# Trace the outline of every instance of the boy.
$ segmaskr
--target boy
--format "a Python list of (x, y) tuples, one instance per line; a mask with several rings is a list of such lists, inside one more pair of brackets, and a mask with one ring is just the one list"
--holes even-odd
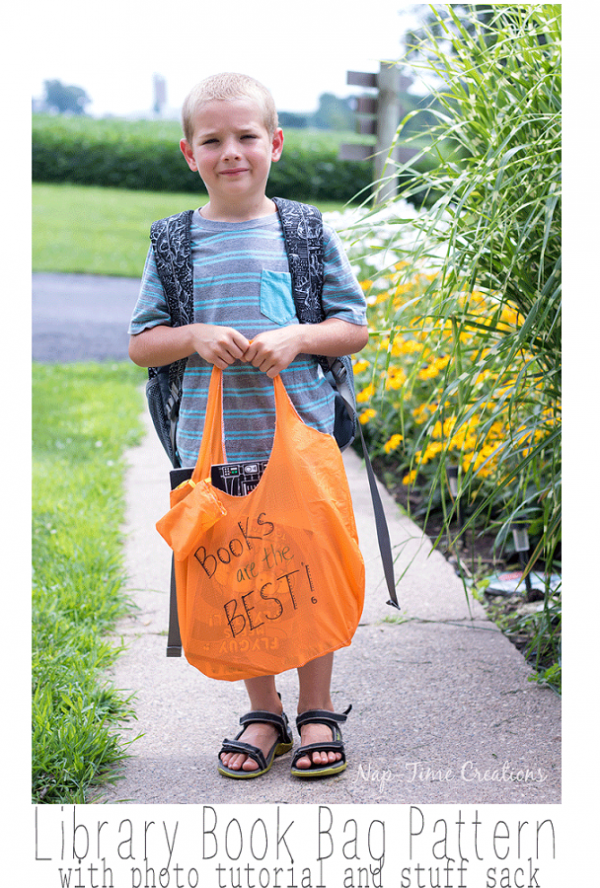
[[(320, 324), (299, 324), (294, 308), (287, 257), (276, 208), (265, 192), (271, 163), (279, 161), (284, 143), (272, 97), (263, 85), (246, 75), (222, 74), (207, 78), (194, 88), (185, 101), (182, 114), (184, 136), (179, 146), (191, 170), (199, 173), (207, 189), (209, 201), (195, 212), (192, 224), (192, 254), (194, 270), (194, 323), (173, 329), (151, 249), (146, 262), (140, 295), (130, 326), (130, 358), (141, 367), (162, 366), (187, 357), (176, 445), (182, 466), (196, 465), (212, 364), (224, 370), (224, 421), (228, 461), (268, 459), (273, 439), (274, 413), (272, 378), (281, 373), (287, 391), (303, 421), (324, 432), (333, 432), (333, 397), (314, 355), (333, 357), (360, 352), (368, 340), (365, 300), (335, 233), (324, 226), (324, 277), (323, 304), (327, 318)], [(338, 724), (346, 716), (334, 716), (330, 692), (333, 655), (329, 653), (299, 668), (299, 716), (313, 710), (332, 714), (332, 722), (300, 719), (302, 749), (291, 770), (298, 776), (323, 776), (341, 771), (346, 765)], [(274, 714), (274, 720), (253, 721), (219, 754), (219, 772), (230, 777), (258, 777), (269, 769), (275, 755), (291, 747), (289, 731), (273, 676), (245, 680), (252, 709)]]

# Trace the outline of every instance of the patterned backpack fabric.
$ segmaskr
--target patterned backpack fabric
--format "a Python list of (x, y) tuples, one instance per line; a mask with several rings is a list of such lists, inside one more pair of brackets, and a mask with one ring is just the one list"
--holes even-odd
[[(155, 222), (151, 226), (150, 237), (157, 267), (174, 327), (183, 326), (193, 321), (193, 274), (191, 257), (190, 234), (193, 211), (189, 210)], [(183, 359), (168, 365), (148, 368), (148, 379), (146, 391), (150, 414), (160, 440), (173, 466), (179, 466), (175, 442), (184, 373), (187, 359)]]
[[(321, 212), (312, 206), (280, 198), (274, 198), (282, 226), (292, 282), (292, 291), (299, 323), (320, 323), (324, 318), (321, 297), (323, 285), (323, 227)], [(185, 211), (152, 223), (150, 235), (156, 263), (174, 328), (193, 322), (193, 276), (190, 240), (192, 211)], [(175, 468), (179, 465), (175, 441), (186, 358), (169, 365), (149, 368), (146, 390), (150, 413), (160, 440)], [(346, 357), (331, 359), (319, 357), (322, 368), (335, 393), (335, 419), (334, 436), (341, 450), (351, 445), (357, 430), (356, 402), (351, 359)]]

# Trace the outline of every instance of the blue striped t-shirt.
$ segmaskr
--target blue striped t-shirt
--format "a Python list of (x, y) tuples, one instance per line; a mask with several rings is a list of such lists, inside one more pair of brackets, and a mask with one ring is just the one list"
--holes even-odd
[[(298, 323), (291, 290), (291, 281), (281, 226), (277, 213), (238, 224), (205, 220), (197, 210), (193, 215), (191, 232), (194, 285), (194, 322), (230, 326), (250, 340), (262, 331)], [(228, 461), (268, 459), (272, 445), (275, 417), (272, 379), (249, 364), (237, 360), (223, 372), (224, 435)], [(366, 302), (337, 235), (328, 225), (324, 225), (324, 272), (323, 307), (326, 315), (359, 325), (366, 325)], [(280, 375), (298, 413), (307, 424), (327, 433), (333, 431), (333, 394), (314, 355), (300, 355)], [(187, 359), (177, 435), (177, 447), (182, 466), (195, 466), (202, 436), (209, 382), (212, 366), (196, 353)], [(172, 323), (151, 247), (144, 268), (139, 296), (128, 331), (134, 335), (155, 325)]]

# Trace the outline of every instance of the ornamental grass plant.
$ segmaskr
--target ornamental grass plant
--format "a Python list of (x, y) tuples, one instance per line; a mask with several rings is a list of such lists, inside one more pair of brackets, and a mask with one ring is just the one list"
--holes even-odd
[[(427, 30), (412, 51), (412, 68), (436, 79), (432, 153), (443, 144), (436, 167), (417, 175), (408, 189), (361, 221), (354, 252), (368, 299), (371, 342), (355, 365), (361, 419), (372, 446), (396, 473), (397, 482), (424, 497), (423, 521), (435, 511), (443, 517), (445, 533), (494, 533), (496, 551), (511, 555), (513, 526), (527, 526), (532, 543), (527, 571), (535, 567), (545, 576), (544, 601), (535, 615), (534, 639), (528, 652), (538, 670), (538, 679), (560, 682), (560, 592), (550, 590), (550, 579), (560, 559), (561, 521), (561, 152), (561, 87), (560, 6), (553, 4), (522, 6), (496, 5), (483, 22), (472, 5), (459, 17), (452, 5), (431, 7), (439, 27)], [(364, 228), (385, 216), (375, 270), (362, 247)], [(408, 219), (405, 201), (418, 192), (429, 195), (424, 211)], [(458, 495), (451, 497), (447, 476), (452, 468), (458, 477)], [(404, 121), (396, 136), (402, 142)]]

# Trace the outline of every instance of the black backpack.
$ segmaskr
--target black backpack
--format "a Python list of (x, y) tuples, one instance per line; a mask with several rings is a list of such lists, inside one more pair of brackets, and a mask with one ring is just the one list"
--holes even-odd
[[(281, 221), (292, 284), (292, 294), (300, 323), (320, 323), (324, 318), (321, 298), (323, 283), (323, 226), (321, 212), (313, 206), (281, 198), (273, 198)], [(150, 234), (157, 270), (163, 287), (173, 327), (193, 323), (193, 274), (191, 256), (191, 222), (194, 211), (188, 210), (152, 223)], [(349, 355), (338, 358), (318, 357), (319, 361), (335, 395), (334, 437), (342, 450), (350, 446), (359, 430), (369, 480), (379, 544), (390, 599), (387, 603), (399, 609), (396, 593), (389, 533), (381, 500), (357, 414), (352, 363)], [(192, 469), (181, 469), (176, 450), (176, 435), (186, 358), (169, 365), (149, 368), (146, 389), (149, 410), (158, 436), (174, 467), (171, 476), (172, 488), (191, 475)], [(167, 656), (181, 656), (174, 573), (172, 569), (169, 637), (167, 645)]]

